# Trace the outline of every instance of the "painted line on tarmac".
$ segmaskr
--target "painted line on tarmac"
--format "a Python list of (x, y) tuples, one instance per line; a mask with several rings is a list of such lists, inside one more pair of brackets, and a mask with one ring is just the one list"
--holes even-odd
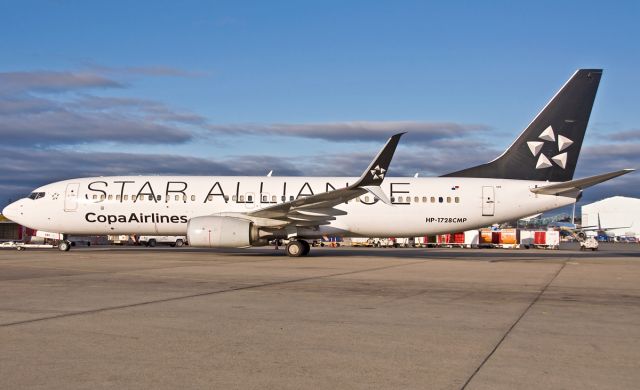
[(533, 300), (506, 331), (489, 353), (482, 361), (461, 387), (460, 390), (465, 390), (470, 383), (477, 374), (498, 349), (507, 337), (529, 311), (539, 300), (549, 287), (555, 280), (571, 259), (570, 258), (565, 260), (553, 276), (539, 292)]
[(420, 260), (401, 264), (344, 272), (282, 281), (272, 282), (254, 285), (242, 286), (226, 289), (174, 297), (155, 300), (146, 301), (123, 305), (113, 306), (76, 312), (67, 313), (51, 316), (0, 324), (1, 328), (27, 324), (70, 317), (85, 315), (117, 310), (132, 308), (160, 303), (163, 303), (187, 299), (214, 295), (258, 288), (275, 286), (307, 281), (311, 280), (328, 278), (388, 269), (413, 265), (427, 262), (429, 260)]

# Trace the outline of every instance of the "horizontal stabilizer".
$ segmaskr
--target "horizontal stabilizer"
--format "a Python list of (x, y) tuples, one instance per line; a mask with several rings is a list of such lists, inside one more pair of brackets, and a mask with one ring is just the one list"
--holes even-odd
[(531, 191), (537, 194), (556, 195), (561, 195), (565, 193), (577, 190), (582, 190), (589, 187), (611, 179), (634, 171), (634, 169), (624, 169), (622, 170), (603, 174), (580, 179), (553, 184), (541, 187), (531, 188)]

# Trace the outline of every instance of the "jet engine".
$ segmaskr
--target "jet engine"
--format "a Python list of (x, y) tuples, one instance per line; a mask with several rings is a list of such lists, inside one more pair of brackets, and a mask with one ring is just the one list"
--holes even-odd
[(267, 237), (270, 233), (262, 231), (249, 220), (240, 218), (223, 216), (203, 216), (193, 218), (189, 220), (187, 228), (187, 236), (189, 245), (201, 247), (217, 247), (236, 248), (252, 246), (267, 245), (268, 243)]

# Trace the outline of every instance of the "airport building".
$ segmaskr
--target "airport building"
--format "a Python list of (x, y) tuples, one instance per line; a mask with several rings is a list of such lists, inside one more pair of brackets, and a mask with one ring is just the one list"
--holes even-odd
[(620, 196), (615, 196), (598, 201), (581, 207), (582, 223), (582, 227), (591, 226), (598, 227), (598, 224), (609, 236), (615, 236), (640, 237), (640, 199)]

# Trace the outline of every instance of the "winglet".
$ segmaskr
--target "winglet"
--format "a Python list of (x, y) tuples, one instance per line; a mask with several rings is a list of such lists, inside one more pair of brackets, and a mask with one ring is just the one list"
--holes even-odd
[(400, 138), (405, 132), (396, 134), (391, 137), (359, 179), (353, 186), (356, 187), (360, 187), (379, 186), (382, 182), (388, 170), (391, 161)]

